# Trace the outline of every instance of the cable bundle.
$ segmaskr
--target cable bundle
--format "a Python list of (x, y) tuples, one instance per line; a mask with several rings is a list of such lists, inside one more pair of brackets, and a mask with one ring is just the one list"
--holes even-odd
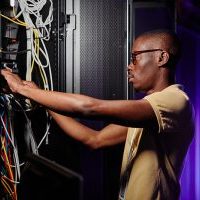
[(26, 121), (24, 135), (27, 148), (30, 153), (38, 154), (38, 148), (36, 143), (34, 137), (31, 126), (31, 122), (26, 114), (25, 110), (24, 110), (22, 105), (15, 99), (13, 95), (2, 95), (1, 93), (0, 100), (0, 134), (1, 152), (0, 150), (1, 157), (0, 161), (1, 165), (0, 164), (1, 174), (1, 184), (3, 188), (5, 194), (4, 198), (8, 199), (17, 200), (17, 193), (16, 186), (19, 182), (21, 173), (20, 172), (20, 168), (24, 163), (19, 164), (19, 159), (17, 145), (14, 133), (13, 122), (13, 116), (14, 112), (13, 105), (16, 109), (18, 107), (24, 114)]
[[(27, 67), (26, 80), (30, 80), (32, 79), (32, 75), (33, 67), (35, 66), (35, 62), (38, 65), (42, 79), (43, 79), (44, 89), (49, 90), (49, 89), (53, 90), (53, 85), (51, 68), (48, 53), (46, 48), (45, 41), (48, 41), (50, 38), (51, 24), (53, 20), (53, 5), (52, 0), (46, 1), (48, 0), (27, 0), (29, 1), (22, 0), (18, 0), (18, 3), (21, 10), (18, 14), (14, 14), (14, 19), (19, 21), (18, 19), (20, 15), (23, 15), (24, 20), (25, 21), (20, 24), (26, 26), (27, 42), (27, 50), (32, 50), (29, 52), (27, 52)], [(45, 5), (48, 10), (47, 11), (48, 14), (45, 18), (43, 14), (42, 16), (42, 11)], [(49, 82), (46, 73), (45, 68), (47, 68), (49, 72)], [(42, 59), (41, 61), (41, 57), (42, 55)], [(50, 5), (46, 6), (48, 4), (47, 3)]]
[[(53, 84), (51, 68), (48, 54), (45, 42), (50, 39), (51, 24), (53, 20), (53, 5), (52, 0), (17, 0), (12, 12), (7, 17), (0, 12), (0, 16), (18, 25), (23, 26), (26, 28), (27, 49), (23, 50), (26, 54), (26, 80), (32, 80), (33, 67), (38, 66), (43, 83), (43, 88), (47, 90), (53, 90)], [(0, 94), (0, 137), (1, 149), (0, 168), (1, 172), (0, 199), (9, 200), (7, 199), (17, 200), (17, 194), (16, 187), (20, 180), (20, 168), (24, 163), (19, 164), (18, 150), (13, 128), (13, 114), (15, 110), (13, 106), (22, 112), (23, 112), (26, 120), (24, 136), (25, 142), (28, 150), (33, 153), (38, 154), (38, 150), (45, 138), (47, 142), (50, 126), (50, 116), (46, 111), (47, 117), (47, 124), (45, 133), (38, 145), (36, 144), (31, 126), (31, 122), (26, 114), (26, 111), (20, 101), (16, 100), (13, 95)], [(41, 12), (44, 7), (48, 14), (44, 17)], [(19, 20), (19, 16), (23, 16), (24, 21)], [(2, 190), (5, 195), (1, 196)], [(8, 54), (13, 52), (4, 52)], [(27, 109), (32, 108), (29, 105)], [(18, 14), (15, 10), (19, 10)], [(21, 52), (15, 52), (16, 54)], [(1, 49), (2, 52), (5, 50)], [(27, 103), (30, 105), (30, 102)]]
[(1, 127), (0, 131), (0, 135), (1, 151), (0, 150), (1, 158), (1, 183), (4, 189), (4, 193), (7, 194), (6, 199), (10, 199), (17, 200), (17, 196), (16, 185), (18, 182), (20, 175), (19, 162), (17, 146), (15, 140), (13, 128), (13, 123), (11, 107), (10, 106), (9, 101), (6, 96), (1, 96), (0, 99), (0, 123)]
[[(27, 65), (26, 74), (26, 80), (32, 80), (32, 73), (33, 69), (36, 63), (39, 69), (43, 82), (44, 89), (49, 90), (53, 90), (53, 84), (51, 68), (50, 64), (49, 57), (45, 43), (46, 40), (47, 42), (50, 38), (51, 24), (53, 20), (53, 5), (52, 0), (24, 0), (18, 0), (13, 8), (13, 12), (11, 13), (9, 17), (4, 15), (0, 13), (0, 16), (5, 18), (10, 21), (18, 25), (26, 27), (27, 43), (27, 58), (26, 67)], [(41, 13), (44, 7), (45, 6), (46, 13), (49, 13), (45, 18)], [(24, 22), (18, 19), (22, 14)], [(18, 5), (20, 9), (19, 13), (16, 14), (16, 10), (18, 9)], [(47, 78), (47, 74), (45, 70), (46, 68), (48, 71), (49, 79)]]
[[(53, 83), (51, 70), (48, 53), (44, 41), (50, 40), (51, 23), (53, 19), (53, 5), (52, 0), (24, 0), (18, 0), (13, 8), (12, 16), (6, 16), (0, 13), (0, 16), (5, 18), (15, 24), (26, 27), (27, 39), (27, 50), (23, 50), (27, 55), (27, 61), (26, 80), (32, 80), (32, 72), (36, 63), (39, 68), (39, 71), (42, 78), (43, 84), (44, 89), (49, 90), (49, 89), (53, 90)], [(41, 145), (45, 138), (47, 139), (49, 132), (50, 125), (50, 121), (51, 117), (49, 115), (46, 111), (47, 118), (47, 122), (46, 129), (44, 136), (38, 146), (39, 147)], [(44, 8), (49, 10), (45, 13), (49, 14), (44, 18), (41, 13), (43, 8), (47, 3), (50, 4)], [(40, 58), (42, 53), (44, 59), (41, 59), (46, 61), (46, 64), (43, 64)], [(47, 67), (49, 70), (49, 80), (45, 70)], [(21, 9), (17, 15), (15, 10), (19, 9), (18, 8), (18, 4)], [(19, 16), (23, 15), (24, 21), (19, 20)], [(27, 99), (28, 104), (30, 105), (30, 101), (29, 103)]]

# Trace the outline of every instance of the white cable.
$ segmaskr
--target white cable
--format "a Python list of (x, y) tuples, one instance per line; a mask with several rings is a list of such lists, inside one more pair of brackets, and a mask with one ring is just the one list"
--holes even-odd
[[(31, 56), (27, 54), (27, 73), (26, 78), (30, 80), (30, 65), (31, 67), (30, 60), (32, 59), (42, 68), (46, 68), (47, 66), (49, 70), (50, 82), (50, 87), (53, 91), (53, 85), (51, 69), (47, 50), (45, 45), (44, 43), (45, 39), (46, 41), (50, 39), (51, 22), (53, 21), (53, 5), (52, 0), (49, 0), (48, 2), (50, 3), (49, 8), (49, 13), (45, 20), (43, 20), (43, 16), (39, 13), (47, 2), (47, 1), (48, 0), (42, 0), (38, 1), (30, 0), (26, 1), (22, 0), (18, 0), (21, 10), (23, 10), (23, 15), (25, 23), (27, 24), (29, 29), (32, 29), (31, 34), (27, 33), (27, 37), (29, 41), (27, 43), (27, 47), (32, 50)], [(34, 36), (33, 29), (37, 30), (40, 41), (42, 45), (39, 50), (42, 54), (44, 58), (43, 60), (47, 63), (43, 64), (35, 51), (34, 46)], [(49, 86), (43, 86), (48, 89), (49, 89)], [(35, 21), (33, 22), (32, 18), (35, 18)], [(44, 74), (46, 74), (45, 71), (42, 70)], [(47, 75), (44, 75), (47, 81), (46, 76)]]
[[(18, 158), (18, 153), (13, 140), (11, 139), (7, 129), (3, 120), (2, 115), (0, 118), (2, 124), (7, 136), (13, 147), (14, 157), (16, 158)], [(18, 177), (20, 177), (20, 173), (19, 172)], [(17, 160), (19, 159), (15, 159)]]
[[(26, 124), (27, 126), (26, 125), (27, 131), (27, 138), (26, 138), (28, 143), (30, 143), (30, 146), (33, 153), (38, 154), (38, 151), (36, 142), (33, 136), (32, 128), (31, 126), (31, 122), (25, 112), (23, 108), (19, 102), (15, 99), (14, 100), (16, 104), (17, 102), (17, 104), (21, 109), (22, 110), (24, 115), (27, 122)], [(10, 99), (15, 97), (12, 96), (14, 95), (6, 95), (8, 101), (10, 102), (9, 97)]]
[(48, 123), (47, 126), (46, 131), (43, 137), (39, 143), (37, 147), (39, 150), (39, 148), (43, 142), (46, 137), (48, 137), (50, 127), (50, 123)]
[[(48, 53), (44, 41), (49, 41), (50, 37), (51, 24), (53, 20), (53, 4), (52, 0), (48, 1), (50, 3), (49, 8), (49, 12), (48, 11), (45, 13), (49, 13), (47, 16), (45, 20), (43, 20), (43, 16), (40, 13), (45, 5), (46, 5), (47, 1), (48, 0), (37, 0), (39, 1), (31, 0), (18, 0), (19, 4), (19, 6), (21, 10), (15, 17), (21, 16), (21, 12), (23, 14), (24, 20), (28, 27), (26, 32), (27, 34), (27, 48), (32, 50), (27, 55), (27, 67), (26, 80), (31, 80), (31, 69), (32, 65), (31, 60), (34, 60), (41, 69), (43, 75), (45, 80), (47, 80), (48, 82), (44, 84), (44, 89), (50, 90), (49, 89), (53, 90), (53, 83), (52, 74)], [(43, 57), (43, 62), (42, 64), (41, 60), (38, 55), (35, 48), (34, 35), (34, 28), (36, 32), (37, 31), (41, 46), (40, 45), (39, 51)], [(47, 137), (49, 131), (50, 125), (51, 124), (47, 124), (46, 129), (46, 131), (38, 147), (42, 144), (43, 140)], [(47, 77), (46, 73), (45, 68), (48, 68), (49, 74), (49, 82), (47, 78)]]
[(18, 176), (19, 180), (21, 175), (20, 172), (20, 163), (19, 165), (20, 161), (19, 163), (18, 151), (17, 144), (15, 142), (13, 127), (12, 120), (10, 116), (11, 115), (8, 115), (9, 119), (9, 124), (11, 137), (14, 143), (15, 143), (15, 147), (17, 154), (17, 156), (14, 152), (13, 158), (15, 165), (10, 167), (14, 167), (16, 168), (15, 173), (15, 179), (16, 181)]
[[(15, 172), (15, 180), (21, 179), (20, 178), (20, 167), (18, 153), (17, 144), (15, 144), (15, 140), (14, 136), (12, 120), (11, 116), (11, 112), (12, 108), (10, 104), (10, 98), (9, 100), (8, 95), (5, 95), (4, 98), (5, 100), (3, 101), (7, 103), (6, 107), (7, 107), (8, 114), (7, 112), (9, 125), (10, 130), (10, 134), (9, 134), (2, 117), (1, 115), (1, 121), (7, 136), (10, 141), (12, 145), (14, 150), (13, 152), (13, 156), (14, 164), (16, 165), (11, 165), (8, 163), (10, 166), (15, 168), (16, 169)], [(5, 105), (4, 106), (5, 108)]]
[(15, 145), (9, 134), (4, 122), (2, 116), (0, 117), (1, 121), (1, 122), (5, 131), (7, 136), (13, 147), (13, 149), (15, 149)]
[(26, 126), (27, 127), (25, 127), (27, 131), (26, 136), (27, 143), (30, 143), (30, 146), (33, 153), (38, 154), (38, 150), (36, 142), (33, 136), (33, 130), (32, 132), (31, 122), (23, 109), (20, 103), (15, 99), (15, 102), (19, 105), (22, 110), (26, 120), (27, 121)]

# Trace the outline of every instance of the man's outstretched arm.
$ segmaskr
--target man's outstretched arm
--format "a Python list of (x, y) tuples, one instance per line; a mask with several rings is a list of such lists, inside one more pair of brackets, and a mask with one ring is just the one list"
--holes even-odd
[[(117, 125), (112, 124), (107, 126), (101, 130), (99, 131), (94, 130), (82, 124), (76, 120), (70, 117), (65, 116), (57, 113), (51, 110), (48, 110), (49, 114), (51, 115), (58, 125), (63, 131), (65, 134), (77, 140), (93, 149), (97, 149), (102, 147), (114, 145), (125, 141), (127, 133), (127, 127), (124, 127)], [(33, 82), (27, 81), (21, 81), (19, 77), (17, 75), (16, 78), (22, 85), (28, 87), (26, 88), (39, 89), (37, 85)]]
[(47, 91), (37, 88), (32, 88), (24, 84), (22, 80), (16, 75), (7, 70), (1, 70), (1, 74), (5, 77), (11, 90), (14, 92), (22, 95), (33, 100), (42, 105), (45, 106), (51, 110), (67, 115), (79, 117), (91, 118), (92, 119), (96, 118), (109, 121), (111, 123), (128, 126), (133, 126), (140, 127), (149, 126), (153, 121), (155, 122), (156, 118), (153, 110), (151, 106), (148, 101), (143, 99), (141, 100), (102, 100), (93, 98), (85, 95), (65, 93), (53, 91)]

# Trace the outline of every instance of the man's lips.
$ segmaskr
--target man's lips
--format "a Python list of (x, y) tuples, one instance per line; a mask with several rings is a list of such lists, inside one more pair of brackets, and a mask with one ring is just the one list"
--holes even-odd
[(132, 73), (128, 73), (128, 77), (129, 79), (134, 78), (134, 74)]
[(128, 77), (128, 81), (131, 82), (135, 81), (134, 80), (134, 75), (130, 75), (129, 73)]

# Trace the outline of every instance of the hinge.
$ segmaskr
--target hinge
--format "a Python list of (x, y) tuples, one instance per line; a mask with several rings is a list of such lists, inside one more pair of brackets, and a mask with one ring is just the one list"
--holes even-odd
[(76, 27), (76, 15), (74, 14), (66, 14), (66, 28), (67, 32), (69, 30), (74, 30)]
[(69, 14), (61, 13), (60, 20), (60, 27), (64, 27), (64, 25), (66, 26), (66, 30), (74, 30), (76, 27), (76, 15), (74, 14)]

